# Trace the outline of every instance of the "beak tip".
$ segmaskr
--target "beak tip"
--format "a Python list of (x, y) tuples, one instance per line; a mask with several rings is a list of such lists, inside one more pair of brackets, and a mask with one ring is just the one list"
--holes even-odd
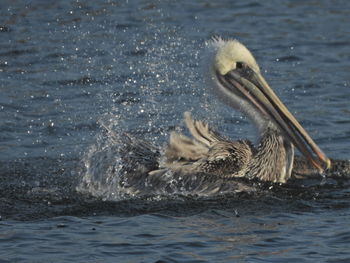
[(331, 168), (332, 164), (331, 165), (331, 160), (327, 158), (326, 161), (326, 168), (327, 170)]

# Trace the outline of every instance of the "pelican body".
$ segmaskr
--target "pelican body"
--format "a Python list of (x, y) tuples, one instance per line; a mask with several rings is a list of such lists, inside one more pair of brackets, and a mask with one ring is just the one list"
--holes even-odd
[(229, 40), (215, 39), (209, 45), (212, 54), (209, 61), (210, 83), (211, 89), (224, 103), (248, 116), (258, 129), (259, 135), (257, 146), (246, 140), (232, 141), (223, 137), (213, 130), (205, 122), (193, 120), (188, 112), (184, 114), (185, 123), (193, 138), (174, 132), (170, 135), (170, 140), (162, 155), (157, 149), (142, 141), (128, 138), (123, 151), (137, 153), (124, 158), (125, 163), (129, 164), (124, 170), (123, 186), (127, 187), (133, 184), (144, 185), (157, 185), (162, 180), (162, 186), (171, 187), (170, 181), (176, 179), (183, 186), (190, 184), (186, 189), (194, 189), (202, 185), (201, 189), (208, 189), (213, 192), (222, 190), (222, 186), (218, 187), (218, 183), (211, 187), (213, 180), (224, 182), (231, 187), (227, 182), (235, 178), (242, 178), (281, 183), (286, 183), (291, 176), (294, 163), (294, 148), (296, 147), (305, 158), (308, 164), (321, 173), (330, 167), (331, 162), (280, 100), (266, 82), (255, 59), (247, 48), (236, 40)]

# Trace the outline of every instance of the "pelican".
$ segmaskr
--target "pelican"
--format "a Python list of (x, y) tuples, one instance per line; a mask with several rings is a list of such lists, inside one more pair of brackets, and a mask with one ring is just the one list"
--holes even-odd
[(249, 50), (237, 40), (231, 40), (215, 39), (209, 44), (211, 52), (209, 64), (210, 84), (212, 90), (224, 103), (247, 116), (255, 125), (258, 131), (259, 137), (256, 145), (247, 140), (232, 141), (220, 135), (203, 122), (194, 120), (187, 111), (184, 115), (184, 120), (192, 139), (176, 132), (171, 133), (169, 142), (163, 151), (145, 142), (126, 135), (124, 146), (121, 151), (125, 165), (123, 169), (122, 187), (136, 189), (140, 188), (159, 187), (170, 189), (183, 187), (189, 190), (198, 189), (209, 192), (230, 191), (230, 188), (238, 189), (236, 178), (252, 179), (283, 184), (291, 177), (294, 165), (300, 163), (295, 160), (294, 148), (298, 149), (303, 156), (302, 161), (303, 165), (320, 173), (331, 167), (331, 161), (321, 150), (273, 91), (263, 77), (255, 59)]

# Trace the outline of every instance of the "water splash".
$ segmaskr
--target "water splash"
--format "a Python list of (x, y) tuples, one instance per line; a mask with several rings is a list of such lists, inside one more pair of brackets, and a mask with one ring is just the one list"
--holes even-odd
[[(154, 34), (136, 34), (129, 45), (123, 45), (124, 50), (115, 50), (116, 61), (126, 60), (122, 65), (115, 64), (115, 70), (122, 72), (117, 78), (117, 86), (109, 87), (109, 93), (103, 98), (108, 106), (105, 113), (100, 118), (101, 130), (96, 139), (83, 156), (83, 162), (85, 167), (82, 177), (82, 181), (77, 190), (108, 200), (119, 200), (126, 195), (120, 187), (123, 165), (119, 151), (123, 141), (119, 136), (125, 132), (146, 140), (156, 145), (163, 145), (168, 136), (169, 132), (181, 122), (182, 116), (179, 112), (183, 112), (192, 108), (195, 89), (198, 77), (195, 69), (198, 65), (198, 51), (195, 47), (194, 42), (188, 42), (178, 35), (175, 28), (155, 28)], [(178, 110), (181, 106), (184, 110)]]
[(106, 132), (99, 134), (95, 144), (91, 145), (89, 149), (83, 158), (83, 162), (85, 167), (83, 174), (81, 183), (77, 186), (77, 191), (95, 196), (107, 200), (118, 200), (122, 197), (118, 190), (120, 178), (117, 171), (120, 170), (121, 164), (121, 159), (118, 153), (118, 146), (117, 139), (114, 135), (110, 136), (105, 135)]

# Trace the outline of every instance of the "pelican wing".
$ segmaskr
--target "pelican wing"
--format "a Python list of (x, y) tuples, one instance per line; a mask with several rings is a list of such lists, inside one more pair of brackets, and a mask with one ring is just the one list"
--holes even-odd
[(184, 112), (184, 121), (193, 138), (192, 139), (184, 135), (173, 132), (171, 133), (169, 143), (165, 151), (166, 163), (171, 163), (175, 161), (196, 161), (200, 159), (208, 157), (208, 153), (211, 147), (217, 142), (224, 142), (225, 140), (215, 132), (209, 128), (208, 124), (201, 121), (197, 121), (192, 119), (189, 112)]
[(226, 176), (243, 176), (247, 165), (253, 154), (253, 148), (251, 143), (245, 140), (233, 141), (229, 141), (225, 139), (213, 130), (209, 128), (208, 124), (201, 121), (192, 120), (190, 113), (186, 112), (184, 115), (184, 121), (191, 134), (193, 139), (174, 132), (171, 134), (169, 144), (166, 149), (165, 154), (164, 166), (178, 172), (187, 174), (198, 173), (211, 173)]

